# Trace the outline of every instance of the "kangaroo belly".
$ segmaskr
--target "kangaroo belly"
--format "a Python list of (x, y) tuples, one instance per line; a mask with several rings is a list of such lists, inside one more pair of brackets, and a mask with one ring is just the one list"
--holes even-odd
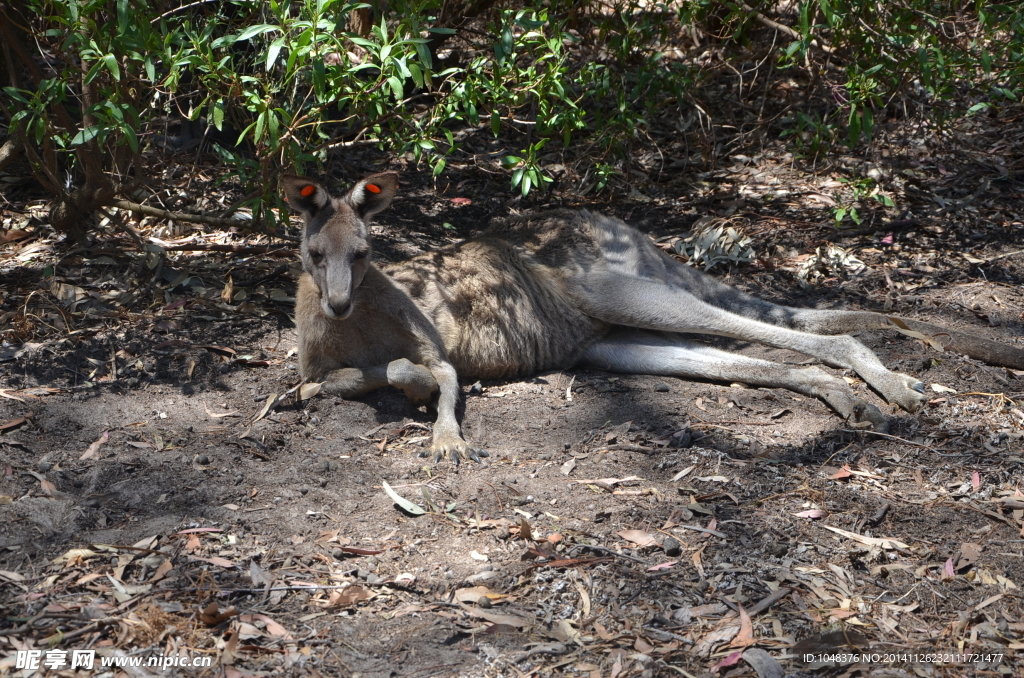
[(461, 376), (475, 378), (503, 378), (523, 376), (546, 370), (565, 368), (574, 365), (584, 349), (607, 330), (603, 324), (580, 312), (568, 298), (555, 271), (524, 258), (509, 242), (482, 239), (388, 267), (384, 270), (398, 285), (404, 288), (437, 328), (450, 360)]

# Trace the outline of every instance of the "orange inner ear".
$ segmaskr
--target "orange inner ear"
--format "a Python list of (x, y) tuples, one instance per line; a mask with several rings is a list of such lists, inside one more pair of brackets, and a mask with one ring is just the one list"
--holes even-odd
[(300, 190), (300, 194), (304, 197), (308, 197), (316, 191), (316, 187), (313, 185), (307, 185)]
[(381, 188), (375, 184), (369, 183), (370, 184), (366, 184), (365, 188), (371, 192), (374, 193), (379, 193), (381, 192)]

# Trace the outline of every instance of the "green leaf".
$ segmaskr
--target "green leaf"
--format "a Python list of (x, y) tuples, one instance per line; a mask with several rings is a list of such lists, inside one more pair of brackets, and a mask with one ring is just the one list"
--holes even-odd
[(432, 176), (435, 177), (442, 173), (446, 166), (446, 161), (444, 157), (439, 157), (435, 163), (432, 172)]
[(24, 104), (29, 104), (29, 100), (21, 93), (21, 91), (13, 87), (6, 87), (2, 89), (6, 95)]
[(127, 30), (129, 21), (128, 8), (128, 0), (117, 0), (116, 7), (118, 26), (118, 35), (124, 35)]
[(138, 139), (134, 128), (127, 124), (122, 124), (120, 128), (133, 152), (138, 154), (139, 150)]
[(98, 136), (103, 129), (103, 125), (93, 125), (78, 132), (73, 138), (69, 144), (73, 146), (81, 145), (89, 142)]
[(108, 54), (103, 57), (103, 62), (106, 68), (111, 74), (115, 81), (120, 81), (120, 68), (116, 58), (113, 54)]
[(223, 128), (223, 124), (225, 113), (225, 102), (221, 99), (214, 103), (213, 107), (212, 116), (214, 127), (220, 132)]
[(266, 71), (270, 73), (284, 45), (287, 36), (282, 36), (272, 42), (267, 52), (266, 63)]
[(992, 105), (988, 102), (981, 102), (972, 106), (967, 110), (966, 114), (969, 116), (979, 112), (988, 108)]
[(523, 173), (521, 188), (523, 197), (527, 196), (532, 186), (532, 180), (534, 173), (533, 171)]
[(522, 162), (522, 158), (515, 156), (511, 155), (507, 155), (503, 157), (502, 156), (501, 161), (502, 165), (507, 168), (511, 168), (518, 165)]
[(259, 24), (257, 25), (251, 26), (238, 34), (234, 37), (234, 41), (241, 41), (248, 40), (259, 35), (274, 31), (279, 31), (282, 29), (278, 26), (269, 24)]
[(500, 136), (501, 128), (501, 121), (499, 113), (495, 109), (491, 114), (491, 121), (490, 119), (492, 133), (496, 137)]
[(426, 515), (424, 509), (410, 501), (400, 496), (387, 482), (382, 480), (382, 487), (390, 498), (404, 511), (412, 515)]

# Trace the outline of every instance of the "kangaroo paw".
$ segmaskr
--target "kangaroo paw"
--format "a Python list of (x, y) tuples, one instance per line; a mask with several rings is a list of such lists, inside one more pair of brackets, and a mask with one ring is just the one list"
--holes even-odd
[(439, 462), (447, 455), (455, 465), (459, 465), (463, 458), (467, 458), (482, 464), (482, 457), (489, 457), (489, 453), (485, 449), (472, 447), (464, 440), (458, 437), (450, 436), (435, 440), (431, 447), (422, 451), (418, 456), (426, 457), (433, 453), (434, 464)]

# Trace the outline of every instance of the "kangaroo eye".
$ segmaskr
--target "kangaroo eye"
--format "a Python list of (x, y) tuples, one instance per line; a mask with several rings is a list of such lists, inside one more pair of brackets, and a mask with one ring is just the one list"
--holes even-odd
[(323, 259), (323, 254), (318, 251), (310, 251), (309, 254), (310, 258), (313, 263), (318, 265)]
[(364, 259), (368, 256), (368, 252), (366, 251), (358, 251), (354, 253), (353, 258), (355, 260), (360, 260)]

